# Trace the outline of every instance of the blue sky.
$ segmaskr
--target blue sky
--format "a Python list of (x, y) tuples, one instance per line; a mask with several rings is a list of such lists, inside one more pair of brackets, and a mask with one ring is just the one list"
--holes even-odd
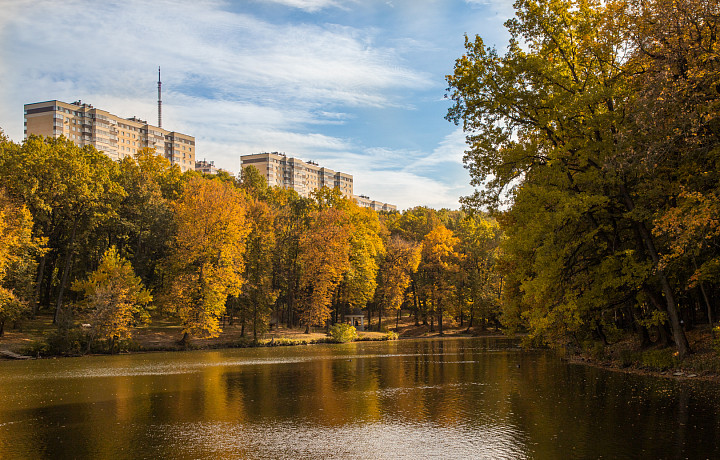
[(454, 61), (463, 54), (464, 34), (482, 36), (485, 42), (504, 50), (508, 37), (502, 23), (512, 16), (512, 0), (422, 0), (360, 1), (326, 0), (170, 1), (0, 0), (0, 126), (12, 140), (23, 140), (23, 104), (55, 99), (71, 102), (79, 99), (121, 116), (137, 116), (156, 124), (157, 66), (163, 67), (163, 127), (196, 136), (198, 159), (212, 160), (217, 165), (237, 173), (241, 155), (275, 150), (354, 175), (355, 193), (395, 204), (402, 209), (420, 205), (458, 208), (458, 197), (471, 193), (468, 174), (461, 165), (465, 137), (460, 129), (443, 119), (450, 104), (445, 98), (445, 75), (452, 72)]

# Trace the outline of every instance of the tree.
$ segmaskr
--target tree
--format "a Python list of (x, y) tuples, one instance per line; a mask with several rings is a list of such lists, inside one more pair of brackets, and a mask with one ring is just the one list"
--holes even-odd
[(177, 232), (174, 238), (172, 251), (165, 263), (164, 276), (166, 288), (164, 303), (180, 317), (183, 328), (183, 343), (187, 343), (189, 336), (216, 337), (220, 331), (219, 318), (224, 313), (227, 295), (239, 296), (243, 282), (245, 242), (248, 232), (246, 224), (246, 203), (242, 193), (233, 186), (223, 182), (192, 176), (174, 207)]
[(251, 321), (253, 337), (257, 341), (257, 334), (266, 330), (269, 322), (269, 317), (278, 293), (272, 286), (273, 276), (273, 256), (275, 248), (274, 219), (274, 213), (268, 205), (256, 198), (249, 198), (247, 206), (247, 220), (251, 230), (246, 240), (244, 284), (243, 291), (238, 300), (243, 311), (243, 333), (245, 319), (249, 317)]
[(419, 270), (423, 273), (425, 281), (424, 288), (431, 309), (437, 316), (440, 335), (443, 335), (443, 318), (450, 303), (455, 295), (455, 284), (458, 271), (458, 265), (463, 257), (455, 250), (460, 241), (446, 226), (440, 225), (428, 234), (424, 239), (422, 245), (422, 257)]
[(336, 316), (341, 313), (341, 305), (346, 306), (352, 311), (364, 309), (373, 298), (377, 287), (377, 276), (379, 268), (379, 260), (384, 255), (385, 249), (383, 238), (386, 231), (380, 221), (376, 212), (368, 208), (362, 208), (347, 199), (343, 206), (347, 216), (350, 236), (349, 259), (349, 266), (343, 277), (336, 300)]
[(406, 292), (411, 283), (411, 275), (417, 271), (420, 261), (422, 247), (418, 244), (409, 242), (398, 236), (392, 236), (386, 246), (386, 253), (380, 268), (377, 296), (377, 301), (380, 308), (380, 318), (384, 309), (399, 311), (404, 301)]
[[(138, 274), (147, 286), (155, 286), (160, 281), (156, 279), (158, 262), (166, 256), (174, 230), (173, 213), (170, 198), (163, 193), (163, 184), (180, 180), (175, 174), (177, 167), (172, 167), (167, 159), (157, 156), (153, 149), (142, 149), (133, 157), (126, 157), (120, 162), (117, 181), (126, 193), (116, 207), (116, 214), (108, 224), (108, 231), (111, 235), (110, 244), (116, 245), (119, 252), (130, 260)], [(175, 196), (173, 191), (169, 196)]]
[(468, 317), (468, 330), (473, 326), (476, 319), (480, 321), (482, 328), (489, 322), (497, 323), (499, 316), (499, 303), (501, 296), (501, 276), (498, 268), (499, 246), (502, 235), (498, 223), (493, 219), (487, 218), (479, 213), (464, 216), (459, 220), (456, 234), (460, 240), (459, 251), (464, 256), (460, 266), (457, 291), (458, 295), (458, 309), (457, 314), (460, 318), (462, 326), (466, 313)]
[(276, 304), (276, 312), (279, 320), (282, 315), (288, 328), (297, 325), (300, 290), (301, 268), (300, 253), (300, 239), (308, 230), (310, 224), (311, 200), (300, 196), (296, 191), (275, 186), (269, 193), (268, 203), (276, 212), (274, 223), (274, 231), (276, 242), (273, 260), (273, 287), (278, 293)]
[(504, 200), (510, 206), (500, 220), (508, 235), (505, 252), (512, 262), (504, 265), (515, 273), (506, 273), (513, 286), (507, 291), (522, 297), (513, 303), (525, 309), (525, 319), (542, 340), (562, 344), (569, 338), (577, 342), (581, 335), (595, 334), (603, 339), (602, 327), (606, 312), (619, 308), (634, 308), (637, 295), (643, 291), (660, 300), (656, 304), (667, 314), (680, 356), (691, 352), (680, 321), (677, 294), (666, 271), (659, 265), (658, 242), (651, 233), (653, 208), (651, 196), (661, 189), (644, 187), (651, 181), (628, 163), (630, 150), (624, 139), (632, 137), (627, 115), (634, 97), (628, 55), (629, 18), (623, 2), (602, 2), (594, 0), (521, 0), (516, 3), (516, 18), (506, 23), (511, 35), (510, 47), (504, 57), (485, 45), (479, 37), (466, 41), (467, 54), (456, 61), (455, 72), (448, 79), (454, 104), (447, 118), (463, 125), (470, 148), (465, 157), (474, 185), (487, 187), (465, 200), (466, 206), (499, 210)]
[(27, 312), (34, 287), (34, 277), (36, 266), (35, 258), (43, 252), (42, 247), (43, 241), (32, 237), (33, 220), (27, 207), (17, 205), (10, 200), (2, 189), (0, 189), (0, 338), (4, 333), (4, 327), (7, 321), (16, 321)]
[(311, 325), (325, 323), (330, 317), (331, 303), (336, 290), (344, 274), (350, 267), (350, 231), (346, 213), (339, 209), (333, 208), (325, 208), (320, 210), (313, 211), (310, 215), (311, 223), (309, 229), (300, 237), (299, 246), (299, 262), (302, 269), (300, 280), (300, 287), (304, 292), (300, 314), (301, 323), (305, 324), (307, 334)]
[(131, 337), (132, 328), (137, 325), (149, 322), (150, 317), (146, 306), (152, 301), (152, 296), (144, 287), (140, 278), (136, 276), (130, 263), (119, 255), (117, 249), (113, 246), (105, 252), (97, 269), (91, 273), (86, 280), (73, 282), (72, 289), (82, 293), (85, 299), (80, 305), (81, 310), (85, 312), (87, 321), (90, 325), (88, 347), (89, 352), (95, 339), (108, 340), (111, 354), (117, 342)]
[[(46, 303), (50, 303), (50, 293), (55, 288), (55, 320), (62, 309), (65, 291), (78, 249), (78, 242), (88, 239), (91, 232), (113, 215), (115, 203), (124, 195), (124, 191), (113, 179), (116, 164), (105, 155), (91, 146), (79, 147), (67, 138), (45, 138), (32, 135), (20, 145), (4, 141), (0, 145), (0, 183), (6, 190), (9, 196), (25, 204), (32, 214), (34, 223), (33, 235), (47, 239), (48, 250), (40, 256), (36, 281), (36, 292), (33, 299), (34, 309), (44, 283), (46, 290)], [(53, 272), (57, 272), (60, 279), (53, 283)]]

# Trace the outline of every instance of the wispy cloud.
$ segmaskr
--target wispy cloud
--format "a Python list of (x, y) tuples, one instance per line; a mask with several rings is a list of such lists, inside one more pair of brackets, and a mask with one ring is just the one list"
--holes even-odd
[[(25, 103), (56, 99), (70, 102), (79, 99), (122, 116), (138, 116), (155, 123), (157, 65), (163, 66), (163, 126), (196, 136), (199, 156), (236, 172), (241, 154), (263, 151), (280, 151), (354, 174), (358, 192), (405, 207), (418, 205), (455, 206), (459, 195), (467, 194), (468, 175), (462, 168), (462, 135), (456, 131), (439, 140), (423, 135), (423, 142), (401, 142), (414, 134), (401, 121), (392, 143), (385, 138), (396, 119), (412, 112), (417, 115), (443, 93), (443, 76), (451, 68), (430, 71), (433, 59), (443, 59), (443, 66), (452, 66), (445, 47), (453, 13), (444, 1), (395, 1), (392, 9), (382, 1), (332, 0), (262, 0), (242, 2), (215, 0), (155, 0), (113, 0), (100, 2), (88, 0), (16, 0), (3, 2), (0, 23), (0, 125), (13, 140), (23, 139), (22, 107)], [(432, 114), (434, 127), (439, 137), (448, 131), (441, 115)], [(475, 8), (457, 2), (453, 7), (466, 12), (483, 10), (478, 0)], [(419, 131), (428, 129), (426, 119), (415, 128)], [(457, 16), (460, 22), (473, 22), (470, 16)], [(505, 0), (488, 0), (499, 9)]]
[(275, 3), (311, 12), (315, 12), (326, 8), (335, 7), (335, 8), (342, 7), (344, 3), (350, 3), (334, 0), (262, 0), (266, 2)]

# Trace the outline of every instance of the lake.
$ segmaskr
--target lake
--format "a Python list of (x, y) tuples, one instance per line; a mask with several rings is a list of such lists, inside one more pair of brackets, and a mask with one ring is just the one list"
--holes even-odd
[(209, 458), (376, 459), (407, 458), (513, 458), (563, 459), (570, 458), (720, 458), (720, 384), (666, 379), (618, 373), (564, 362), (543, 351), (520, 351), (515, 340), (500, 338), (458, 339), (447, 338), (286, 347), (161, 353), (0, 362), (0, 459), (28, 458), (187, 459)]

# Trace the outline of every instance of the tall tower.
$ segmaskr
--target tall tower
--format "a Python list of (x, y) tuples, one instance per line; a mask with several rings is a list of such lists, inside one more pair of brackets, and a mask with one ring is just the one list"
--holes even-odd
[(161, 91), (161, 84), (160, 71), (160, 67), (158, 67), (158, 127), (162, 128), (162, 110)]

